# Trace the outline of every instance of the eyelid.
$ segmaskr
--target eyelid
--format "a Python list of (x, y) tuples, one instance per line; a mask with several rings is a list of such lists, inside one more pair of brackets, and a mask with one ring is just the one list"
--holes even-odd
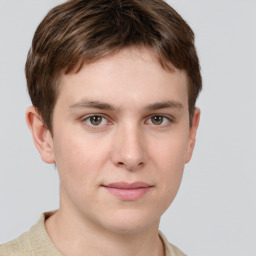
[[(90, 113), (92, 114), (83, 115), (80, 119), (84, 124), (86, 126), (90, 128), (91, 129), (103, 129), (112, 124), (113, 124), (113, 122), (110, 117), (105, 114), (101, 113)], [(163, 128), (168, 126), (174, 123), (175, 119), (174, 117), (168, 114), (155, 113), (147, 116), (144, 123), (155, 127), (158, 128)], [(104, 119), (106, 123), (104, 124), (96, 125), (90, 124), (87, 122), (86, 121), (91, 117), (95, 117), (93, 116), (98, 116), (103, 118)], [(158, 125), (148, 121), (155, 116), (159, 116), (164, 118), (165, 122), (164, 124), (160, 124)], [(167, 120), (167, 124), (166, 122)]]
[(169, 124), (162, 124), (158, 125), (151, 123), (148, 124), (150, 125), (161, 128), (161, 127), (165, 127), (174, 122), (174, 118), (172, 116), (164, 114), (160, 114), (156, 113), (157, 114), (152, 114), (147, 117), (146, 120), (146, 124), (148, 121), (149, 120), (153, 117), (156, 116), (164, 117), (162, 118), (167, 119), (168, 123)]
[(110, 120), (110, 117), (105, 114), (101, 113), (89, 113), (91, 114), (86, 114), (84, 115), (79, 119), (84, 120), (85, 120), (91, 117), (98, 116), (104, 118), (108, 120)]
[[(79, 119), (85, 124), (83, 125), (85, 125), (90, 128), (93, 129), (102, 129), (106, 127), (108, 125), (112, 124), (112, 121), (111, 123), (109, 116), (108, 118), (105, 114), (99, 113), (91, 113), (93, 114), (89, 114), (85, 115)], [(99, 117), (103, 117), (101, 118), (104, 119), (106, 123), (105, 124), (101, 124), (97, 126), (97, 125), (90, 124), (85, 121), (89, 120), (91, 117), (95, 117), (95, 116)]]

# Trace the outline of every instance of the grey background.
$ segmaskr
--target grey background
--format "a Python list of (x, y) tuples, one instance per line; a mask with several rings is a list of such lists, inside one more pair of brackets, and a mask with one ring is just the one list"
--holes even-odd
[[(170, 0), (169, 2), (188, 22), (196, 33), (196, 43), (201, 62), (204, 88), (197, 105), (202, 109), (202, 115), (195, 152), (191, 163), (186, 166), (182, 185), (175, 201), (163, 217), (160, 228), (172, 243), (176, 244), (190, 256), (213, 256), (217, 255), (248, 256), (256, 256), (256, 166), (255, 162), (256, 154), (256, 27), (256, 0), (217, 0), (213, 1), (199, 0)], [(52, 0), (34, 0), (10, 1), (0, 0), (0, 158), (0, 244), (18, 236), (36, 222), (42, 212), (58, 208), (58, 177), (54, 166), (43, 163), (34, 146), (24, 118), (26, 108), (31, 104), (27, 94), (24, 72), (24, 65), (33, 34), (37, 26), (48, 10), (62, 1)]]

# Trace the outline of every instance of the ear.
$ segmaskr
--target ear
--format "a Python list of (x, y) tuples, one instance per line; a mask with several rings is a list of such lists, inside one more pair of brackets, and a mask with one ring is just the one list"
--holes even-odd
[(35, 107), (32, 106), (27, 109), (26, 114), (26, 118), (27, 124), (31, 132), (33, 139), (35, 145), (40, 154), (43, 161), (47, 163), (55, 163), (55, 160), (53, 148), (53, 141), (52, 136), (50, 132), (46, 127), (40, 115)]
[(189, 136), (188, 146), (186, 154), (185, 163), (188, 163), (191, 159), (195, 144), (196, 140), (197, 129), (198, 129), (200, 118), (200, 110), (199, 108), (195, 108), (194, 114), (192, 122), (192, 126), (190, 127)]

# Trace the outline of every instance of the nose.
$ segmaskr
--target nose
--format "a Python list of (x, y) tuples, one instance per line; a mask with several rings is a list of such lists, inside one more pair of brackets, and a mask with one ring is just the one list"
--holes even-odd
[(134, 171), (146, 164), (146, 158), (147, 154), (145, 148), (146, 150), (146, 143), (143, 135), (139, 127), (135, 126), (131, 126), (129, 127), (120, 127), (114, 136), (112, 155), (112, 160), (115, 166), (121, 167), (126, 169), (130, 171)]

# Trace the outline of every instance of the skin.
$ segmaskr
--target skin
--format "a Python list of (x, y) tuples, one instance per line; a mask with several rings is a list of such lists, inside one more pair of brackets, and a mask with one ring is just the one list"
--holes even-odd
[[(180, 185), (185, 165), (191, 158), (195, 142), (197, 128), (199, 123), (200, 111), (196, 109), (191, 128), (189, 124), (187, 79), (184, 71), (173, 68), (172, 72), (163, 69), (160, 65), (151, 49), (141, 48), (128, 48), (83, 67), (79, 72), (60, 76), (60, 92), (53, 113), (53, 130), (52, 134), (47, 130), (35, 108), (31, 106), (27, 111), (26, 118), (36, 146), (43, 160), (48, 163), (56, 163), (60, 179), (60, 209), (46, 221), (46, 227), (50, 237), (58, 249), (65, 255), (101, 255), (159, 255), (164, 255), (163, 246), (158, 236), (158, 228), (161, 216), (173, 201)], [(124, 199), (110, 193), (106, 188), (110, 183), (121, 182), (133, 183), (139, 181), (151, 185), (146, 193), (133, 200)]]

